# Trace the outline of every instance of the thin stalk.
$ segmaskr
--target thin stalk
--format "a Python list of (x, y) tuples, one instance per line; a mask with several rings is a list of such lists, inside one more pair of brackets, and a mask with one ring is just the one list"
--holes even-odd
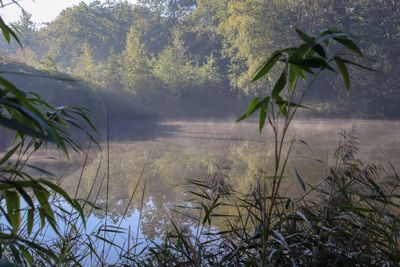
[[(109, 123), (110, 125), (109, 116), (109, 110), (107, 105), (106, 117), (107, 117), (106, 135), (107, 133), (107, 163), (106, 190), (106, 194), (105, 213), (105, 221), (104, 226), (106, 230), (107, 228), (108, 211), (109, 193), (110, 171), (110, 130)], [(103, 255), (103, 261), (104, 263), (106, 259), (104, 258), (105, 254), (105, 247), (106, 243), (104, 240), (103, 245), (102, 253)], [(105, 230), (104, 232), (104, 239), (106, 239), (106, 235), (107, 233)]]
[(147, 179), (144, 184), (143, 193), (142, 192), (141, 204), (139, 216), (138, 225), (136, 231), (136, 235), (135, 240), (136, 242), (134, 250), (134, 254), (136, 257), (136, 252), (138, 244), (138, 239), (140, 227), (140, 224), (142, 216), (144, 200), (145, 193), (147, 181)]
[(285, 119), (284, 123), (282, 127), (282, 133), (279, 137), (279, 121), (272, 112), (272, 124), (271, 124), (274, 134), (274, 157), (275, 163), (273, 183), (272, 187), (270, 204), (267, 213), (267, 196), (264, 190), (264, 196), (263, 219), (266, 214), (267, 219), (266, 223), (263, 223), (263, 239), (262, 262), (262, 266), (266, 266), (267, 262), (266, 253), (267, 255), (268, 245), (269, 233), (271, 226), (271, 222), (273, 215), (273, 211), (275, 204), (279, 191), (282, 179), (291, 151), (293, 143), (292, 142), (284, 158), (282, 166), (281, 165), (281, 160), (287, 133), (295, 114), (297, 113), (297, 109), (302, 102), (304, 98), (306, 93), (311, 87), (314, 83), (322, 70), (321, 68), (313, 77), (303, 92), (299, 99), (298, 103), (294, 107), (292, 111), (290, 107), (296, 90), (294, 88), (289, 95), (288, 102), (288, 115)]

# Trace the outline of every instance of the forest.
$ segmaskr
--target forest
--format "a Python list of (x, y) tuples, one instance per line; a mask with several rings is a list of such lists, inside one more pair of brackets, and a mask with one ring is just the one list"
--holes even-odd
[(84, 1), (63, 10), (50, 22), (34, 23), (33, 15), (23, 9), (24, 1), (0, 1), (0, 11), (14, 4), (21, 8), (21, 16), (14, 22), (7, 22), (0, 13), (0, 232), (0, 266), (293, 266), (400, 266), (400, 149), (400, 87), (400, 2), (396, 0), (190, 0)]
[[(315, 111), (314, 116), (342, 116), (364, 118), (398, 118), (398, 103), (400, 96), (397, 86), (399, 77), (399, 55), (397, 49), (399, 45), (399, 2), (386, 0), (328, 1), (277, 1), (179, 0), (173, 1), (141, 0), (134, 4), (127, 1), (94, 1), (89, 4), (83, 3), (64, 10), (54, 21), (40, 25), (33, 24), (30, 13), (24, 12), (14, 26), (22, 36), (23, 50), (15, 44), (10, 46), (3, 41), (1, 47), (4, 60), (18, 61), (51, 72), (63, 72), (85, 80), (101, 91), (126, 92), (145, 106), (154, 106), (153, 110), (168, 110), (172, 116), (191, 116), (200, 117), (237, 116), (239, 111), (235, 107), (245, 105), (250, 97), (260, 94), (264, 88), (272, 86), (266, 82), (250, 83), (250, 79), (262, 60), (276, 48), (290, 46), (296, 43), (296, 37), (292, 34), (297, 27), (310, 35), (331, 27), (352, 33), (360, 42), (360, 46), (366, 54), (365, 64), (381, 72), (371, 73), (352, 67), (352, 95), (342, 91), (340, 82), (327, 76), (316, 83), (315, 88), (305, 99)], [(202, 100), (208, 104), (208, 109), (201, 105)], [(269, 78), (275, 78), (273, 72)]]

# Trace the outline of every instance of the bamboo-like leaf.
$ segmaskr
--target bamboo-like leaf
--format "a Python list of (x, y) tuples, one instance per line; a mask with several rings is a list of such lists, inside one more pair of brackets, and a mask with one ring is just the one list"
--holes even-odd
[(290, 57), (288, 61), (288, 63), (296, 65), (307, 71), (308, 68), (322, 68), (326, 66), (325, 62), (323, 62), (323, 60), (319, 58), (314, 57), (300, 58), (294, 57)]
[(13, 229), (13, 233), (17, 233), (20, 226), (21, 219), (20, 204), (20, 198), (17, 192), (13, 191), (5, 191), (5, 196), (6, 204), (8, 215), (11, 225)]
[(13, 119), (10, 119), (0, 116), (0, 124), (6, 127), (16, 131), (16, 132), (33, 137), (39, 138), (39, 139), (47, 141), (53, 141), (50, 137), (46, 135), (41, 132), (31, 128)]
[(248, 117), (254, 113), (258, 108), (260, 101), (261, 100), (257, 97), (255, 97), (250, 103), (246, 112), (247, 116)]
[(349, 74), (347, 68), (345, 64), (341, 58), (342, 57), (336, 56), (335, 55), (334, 59), (339, 70), (343, 79), (346, 90), (349, 90), (350, 86), (350, 79)]
[(264, 103), (263, 102), (260, 109), (259, 122), (259, 132), (261, 133), (262, 130), (265, 124), (267, 112), (267, 108), (268, 106)]
[(20, 143), (18, 144), (13, 148), (8, 151), (0, 160), (0, 165), (4, 164), (9, 159), (16, 151), (21, 145)]
[(274, 98), (274, 99), (278, 96), (279, 96), (281, 92), (284, 88), (286, 84), (286, 71), (283, 71), (281, 75), (275, 85), (271, 93), (272, 98)]
[(270, 58), (266, 61), (257, 69), (253, 78), (252, 78), (251, 82), (254, 82), (265, 76), (270, 71), (280, 58), (282, 56), (282, 52), (280, 51), (275, 51)]
[(289, 104), (286, 100), (280, 99), (275, 102), (278, 106), (282, 105), (286, 105), (292, 107), (297, 107), (306, 109), (310, 110), (312, 109), (308, 107), (303, 105), (292, 102)]
[(351, 40), (346, 37), (334, 37), (333, 39), (337, 42), (341, 44), (348, 49), (353, 52), (357, 54), (361, 57), (363, 57), (363, 54), (360, 48)]
[(365, 66), (349, 60), (345, 59), (342, 58), (342, 60), (344, 63), (353, 65), (369, 71), (378, 72), (378, 71), (372, 68), (368, 67)]
[(27, 231), (29, 237), (31, 235), (34, 223), (34, 210), (32, 209), (28, 209), (27, 214)]
[(317, 54), (323, 58), (325, 58), (326, 60), (327, 56), (325, 50), (322, 45), (318, 44), (314, 45), (312, 48)]
[(315, 40), (316, 39), (308, 35), (299, 29), (297, 27), (295, 30), (297, 34), (298, 34), (301, 39), (309, 45), (312, 45)]
[(250, 117), (254, 112), (260, 108), (261, 104), (260, 100), (257, 96), (256, 98), (255, 96), (248, 106), (246, 113), (245, 113), (239, 118), (238, 118), (236, 122), (239, 122)]
[(288, 115), (288, 111), (287, 104), (283, 102), (276, 102), (279, 108), (279, 113), (282, 113), (287, 119)]
[(43, 229), (45, 225), (46, 224), (45, 219), (46, 218), (45, 213), (43, 208), (40, 208), (38, 209), (40, 221), (40, 229)]
[(14, 31), (8, 26), (0, 16), (0, 28), (7, 43), (10, 43), (11, 41), (11, 37), (12, 37), (16, 40), (20, 47), (22, 47), (22, 45), (18, 37)]
[(34, 261), (32, 256), (26, 248), (20, 247), (21, 252), (24, 258), (25, 259), (29, 266), (33, 266)]
[(289, 64), (289, 89), (292, 90), (295, 88), (298, 80), (298, 78), (300, 74), (301, 69), (296, 65), (292, 64)]

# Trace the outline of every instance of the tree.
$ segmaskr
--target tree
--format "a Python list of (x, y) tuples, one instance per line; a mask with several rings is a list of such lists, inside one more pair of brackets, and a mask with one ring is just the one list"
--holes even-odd
[(54, 60), (62, 67), (66, 68), (72, 65), (71, 59), (75, 55), (80, 54), (80, 47), (85, 42), (89, 44), (92, 49), (93, 58), (97, 60), (105, 60), (112, 48), (115, 52), (119, 53), (124, 49), (125, 43), (125, 38), (132, 24), (135, 17), (132, 5), (125, 1), (107, 1), (105, 2), (95, 1), (88, 5), (83, 2), (76, 6), (63, 10), (58, 17), (40, 30), (39, 35), (46, 52), (54, 55)]
[(141, 36), (135, 27), (131, 27), (126, 39), (126, 43), (125, 48), (122, 54), (122, 78), (125, 90), (137, 95), (140, 94), (145, 95), (149, 95), (153, 93), (157, 88), (157, 82), (154, 78), (152, 74), (152, 64), (150, 59), (147, 53), (146, 47), (142, 43), (140, 37)]
[(193, 66), (187, 57), (186, 52), (186, 48), (184, 43), (182, 39), (182, 32), (178, 29), (173, 30), (173, 39), (170, 46), (164, 49), (164, 50), (159, 56), (155, 65), (155, 74), (165, 85), (170, 91), (174, 95), (179, 97), (184, 90), (188, 90), (191, 86), (195, 73), (197, 69)]
[(37, 42), (37, 29), (35, 24), (32, 20), (32, 15), (23, 9), (19, 20), (14, 25), (14, 26), (20, 35), (21, 37), (22, 43), (26, 46), (34, 47), (36, 45), (35, 42)]
[(121, 54), (117, 54), (112, 48), (106, 61), (97, 63), (98, 69), (98, 77), (97, 83), (103, 88), (110, 91), (117, 89), (123, 89), (123, 75), (122, 56)]

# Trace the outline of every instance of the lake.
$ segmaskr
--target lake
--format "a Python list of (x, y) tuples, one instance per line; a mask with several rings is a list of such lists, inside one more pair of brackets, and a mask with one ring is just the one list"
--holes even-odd
[[(273, 163), (271, 130), (267, 128), (259, 135), (257, 122), (234, 123), (224, 122), (190, 121), (164, 121), (149, 128), (136, 124), (114, 127), (111, 123), (110, 142), (101, 142), (101, 150), (92, 143), (87, 156), (72, 154), (68, 161), (52, 164), (52, 159), (48, 156), (58, 152), (50, 151), (39, 155), (34, 159), (36, 163), (47, 167), (62, 178), (62, 186), (72, 194), (91, 201), (103, 210), (91, 210), (87, 232), (105, 222), (105, 210), (107, 210), (107, 224), (124, 227), (132, 232), (132, 241), (128, 241), (128, 236), (117, 236), (114, 240), (122, 246), (139, 239), (141, 248), (151, 240), (159, 240), (171, 227), (170, 220), (194, 230), (193, 220), (176, 211), (179, 206), (190, 205), (190, 199), (188, 179), (203, 180), (217, 172), (225, 173), (227, 181), (235, 190), (245, 193), (250, 190), (257, 174), (261, 171), (268, 174)], [(358, 157), (366, 163), (380, 163), (390, 172), (385, 156), (390, 159), (394, 166), (400, 166), (400, 121), (336, 120), (297, 120), (292, 126), (289, 139), (296, 139), (284, 179), (284, 186), (288, 194), (296, 195), (302, 192), (294, 174), (294, 168), (303, 176), (307, 183), (314, 184), (327, 174), (334, 159), (334, 153), (339, 141), (341, 129), (353, 129), (360, 145)], [(109, 256), (111, 261), (117, 255), (117, 251), (110, 251)]]

